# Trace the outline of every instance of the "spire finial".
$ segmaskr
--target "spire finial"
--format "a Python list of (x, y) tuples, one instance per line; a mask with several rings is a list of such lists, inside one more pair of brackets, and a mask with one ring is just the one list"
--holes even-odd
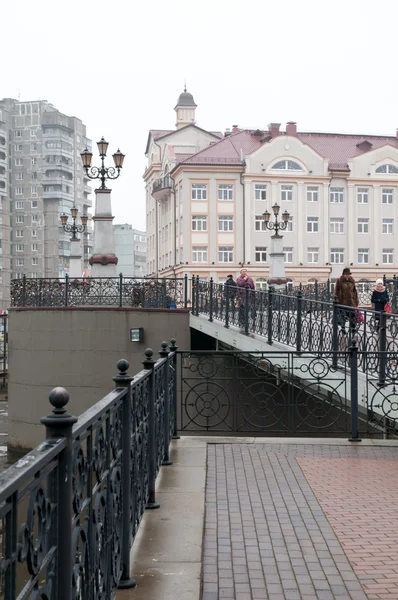
[(187, 91), (186, 82), (186, 78), (184, 78), (184, 93), (188, 92)]

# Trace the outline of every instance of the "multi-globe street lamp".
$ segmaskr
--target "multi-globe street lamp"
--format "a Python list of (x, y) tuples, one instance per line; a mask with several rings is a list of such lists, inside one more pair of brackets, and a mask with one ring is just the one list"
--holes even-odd
[(89, 179), (100, 179), (101, 183), (100, 189), (106, 189), (106, 185), (105, 183), (107, 179), (116, 179), (120, 176), (120, 172), (123, 166), (125, 156), (119, 149), (112, 155), (115, 167), (105, 167), (104, 160), (105, 160), (109, 143), (102, 137), (100, 141), (97, 143), (100, 159), (101, 157), (101, 167), (91, 166), (93, 154), (86, 148), (81, 154), (84, 169), (86, 174)]
[(76, 224), (78, 212), (77, 206), (73, 206), (71, 209), (72, 220), (72, 224), (68, 224), (68, 217), (64, 212), (60, 217), (62, 225), (64, 231), (68, 233), (72, 233), (71, 241), (80, 241), (76, 234), (84, 232), (86, 229), (88, 218), (88, 216), (84, 214), (80, 217), (81, 224)]
[(282, 219), (278, 218), (280, 210), (280, 207), (276, 202), (272, 207), (274, 218), (271, 222), (271, 214), (268, 210), (263, 213), (265, 228), (274, 232), (271, 238), (270, 266), (268, 284), (274, 287), (279, 288), (286, 284), (288, 280), (285, 278), (285, 259), (283, 247), (283, 236), (279, 235), (279, 231), (287, 230), (290, 214), (285, 210), (282, 215)]
[(280, 211), (280, 207), (276, 202), (272, 207), (274, 215), (274, 222), (270, 221), (271, 214), (269, 211), (265, 211), (263, 214), (266, 229), (275, 231), (275, 236), (279, 237), (279, 230), (286, 230), (288, 226), (290, 214), (285, 210), (282, 215), (282, 221), (278, 219), (279, 211)]

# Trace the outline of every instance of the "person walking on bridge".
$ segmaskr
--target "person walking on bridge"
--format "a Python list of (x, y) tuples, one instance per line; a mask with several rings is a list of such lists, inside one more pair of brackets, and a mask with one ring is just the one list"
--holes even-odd
[[(239, 323), (242, 325), (245, 321), (245, 300), (246, 294), (245, 289), (248, 288), (254, 291), (255, 285), (253, 280), (248, 274), (246, 268), (242, 268), (240, 272), (240, 276), (237, 278), (236, 283), (239, 290)], [(249, 310), (250, 308), (250, 294), (249, 292)]]
[(346, 310), (339, 309), (339, 321), (342, 333), (345, 334), (345, 324), (348, 319), (351, 334), (354, 334), (356, 330), (355, 308), (358, 307), (359, 303), (358, 295), (354, 279), (349, 268), (344, 268), (342, 275), (337, 281), (335, 287), (335, 294), (340, 305), (343, 305), (350, 308)]

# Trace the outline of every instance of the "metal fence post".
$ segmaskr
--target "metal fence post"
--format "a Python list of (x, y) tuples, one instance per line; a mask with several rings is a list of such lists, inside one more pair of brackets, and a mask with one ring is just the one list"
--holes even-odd
[(188, 276), (186, 273), (184, 276), (184, 307), (186, 310), (188, 303)]
[(160, 504), (156, 502), (155, 484), (156, 482), (156, 449), (155, 398), (156, 389), (155, 388), (155, 374), (154, 370), (155, 362), (152, 357), (154, 352), (149, 347), (145, 352), (145, 359), (142, 363), (145, 369), (150, 370), (149, 384), (149, 388), (148, 392), (149, 396), (149, 407), (148, 422), (149, 438), (148, 445), (149, 449), (148, 454), (148, 483), (149, 495), (148, 502), (146, 505), (146, 509), (155, 509), (160, 507)]
[(332, 366), (335, 370), (337, 368), (338, 360), (337, 351), (338, 353), (338, 300), (335, 295), (333, 299), (332, 312)]
[(273, 299), (273, 290), (271, 286), (268, 289), (268, 315), (267, 313), (268, 321), (268, 344), (272, 345), (273, 341), (272, 336), (272, 321), (273, 315), (272, 311)]
[(121, 578), (118, 584), (118, 589), (129, 589), (136, 586), (136, 580), (130, 577), (130, 546), (131, 538), (130, 534), (132, 525), (130, 521), (130, 502), (135, 502), (135, 498), (130, 498), (131, 466), (131, 383), (134, 378), (128, 375), (129, 362), (122, 358), (117, 364), (119, 374), (113, 378), (117, 388), (127, 388), (127, 392), (123, 399), (122, 418), (122, 464), (121, 468), (122, 478), (122, 544), (121, 551), (122, 573)]
[(225, 300), (225, 321), (224, 326), (225, 328), (229, 328), (229, 317), (230, 317), (229, 313), (231, 305), (231, 303), (234, 311), (235, 312), (234, 306), (234, 302), (231, 297), (229, 286), (224, 286)]
[(301, 285), (297, 293), (297, 302), (296, 306), (297, 308), (297, 312), (296, 343), (296, 348), (297, 352), (301, 352), (302, 340), (302, 321), (303, 299), (303, 295)]
[[(164, 455), (162, 463), (163, 466), (168, 466), (173, 464), (171, 460), (169, 455), (170, 433), (170, 400), (169, 377), (169, 364), (167, 359), (166, 364), (165, 375), (163, 383), (164, 395)], [(168, 358), (169, 353), (167, 350), (167, 342), (163, 341), (161, 344), (161, 349), (159, 352), (160, 358)]]
[(350, 359), (350, 370), (351, 392), (351, 436), (348, 441), (353, 442), (360, 442), (359, 431), (358, 401), (358, 349), (356, 341), (354, 339), (349, 349)]
[(123, 305), (123, 275), (122, 271), (119, 275), (119, 307), (122, 307)]
[(387, 355), (386, 357), (387, 347), (387, 315), (383, 310), (380, 314), (380, 335), (379, 340), (380, 344), (379, 351), (379, 375), (378, 386), (385, 386), (386, 377)]
[(213, 322), (213, 292), (214, 294), (213, 285), (213, 279), (211, 276), (209, 283), (210, 286), (209, 291), (209, 300), (210, 304), (209, 309), (209, 319), (207, 319), (211, 322)]
[(65, 297), (64, 304), (66, 308), (68, 306), (69, 296), (69, 276), (66, 272), (65, 277)]
[(56, 586), (55, 597), (59, 600), (72, 600), (72, 592), (73, 557), (72, 540), (72, 504), (73, 500), (72, 479), (72, 428), (78, 419), (68, 413), (65, 407), (69, 401), (69, 395), (66, 389), (57, 386), (50, 393), (49, 400), (54, 409), (47, 417), (43, 417), (40, 421), (46, 428), (46, 440), (63, 438), (67, 440), (65, 449), (60, 453), (58, 461), (58, 470), (56, 483), (57, 495), (57, 538), (56, 543), (57, 547), (56, 562)]
[(174, 353), (173, 361), (173, 365), (175, 376), (173, 390), (174, 415), (173, 434), (171, 439), (180, 439), (180, 436), (178, 434), (177, 411), (177, 353), (178, 347), (175, 339), (171, 339), (170, 342), (169, 351)]
[(195, 275), (192, 275), (191, 284), (191, 312), (194, 316), (195, 312), (195, 306), (196, 292), (195, 279)]
[(197, 275), (196, 278), (196, 283), (195, 292), (196, 296), (195, 301), (195, 305), (196, 313), (195, 311), (196, 316), (199, 316), (199, 275)]
[(25, 306), (26, 304), (26, 276), (24, 273), (22, 280), (22, 306)]
[(392, 305), (393, 311), (394, 313), (398, 312), (397, 300), (398, 300), (397, 296), (398, 294), (398, 279), (396, 275), (397, 274), (394, 274), (393, 279), (393, 290)]
[(314, 284), (315, 300), (316, 302), (318, 299), (318, 291), (319, 293), (318, 286), (318, 280), (315, 280)]
[(326, 300), (329, 304), (330, 302), (330, 285), (331, 283), (329, 277), (327, 280), (326, 296)]
[(249, 335), (249, 292), (250, 288), (249, 285), (246, 285), (245, 290), (244, 312), (244, 331), (245, 335)]

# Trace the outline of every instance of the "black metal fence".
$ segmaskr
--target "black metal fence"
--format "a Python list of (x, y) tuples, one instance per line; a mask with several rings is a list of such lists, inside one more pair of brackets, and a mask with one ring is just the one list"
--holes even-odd
[[(268, 343), (280, 342), (293, 348), (298, 352), (329, 352), (336, 366), (337, 356), (345, 354), (354, 339), (360, 352), (380, 352), (398, 356), (398, 314), (381, 313), (365, 308), (355, 308), (339, 305), (334, 297), (332, 302), (316, 299), (310, 295), (305, 296), (299, 287), (297, 294), (283, 294), (272, 289), (265, 291), (229, 287), (211, 282), (200, 281), (197, 277), (193, 282), (192, 299), (192, 314), (208, 316), (209, 321), (221, 321), (227, 328), (233, 325), (240, 328), (247, 335), (252, 333), (265, 337)], [(384, 369), (384, 361), (373, 361), (372, 369)], [(360, 367), (364, 372), (369, 366), (361, 357)]]
[[(341, 436), (349, 434), (351, 441), (358, 441), (360, 435), (384, 437), (398, 434), (398, 361), (379, 353), (361, 353), (354, 342), (347, 351), (337, 353), (336, 360), (327, 352), (319, 352), (315, 357), (311, 352), (276, 351), (272, 352), (214, 351), (179, 352), (180, 404), (180, 431), (193, 433), (274, 436)], [(384, 379), (381, 383), (378, 375), (372, 375), (375, 363), (387, 359)], [(358, 377), (359, 365), (365, 365), (366, 376)], [(332, 366), (335, 362), (339, 364), (339, 368)]]
[(183, 278), (127, 278), (121, 274), (117, 277), (109, 278), (71, 278), (67, 276), (63, 279), (53, 278), (44, 278), (30, 279), (25, 277), (11, 281), (11, 307), (61, 307), (84, 306), (107, 306), (145, 308), (187, 308), (188, 302), (188, 280), (187, 275)]
[(155, 363), (152, 350), (145, 351), (144, 370), (133, 378), (127, 372), (129, 365), (125, 359), (118, 362), (119, 373), (114, 379), (117, 388), (77, 419), (67, 413), (68, 393), (64, 388), (55, 388), (49, 396), (53, 409), (50, 415), (41, 421), (46, 427), (46, 441), (0, 475), (0, 517), (1, 529), (0, 564), (0, 596), (6, 600), (42, 598), (58, 600), (113, 598), (117, 589), (134, 587), (135, 581), (130, 577), (129, 554), (145, 508), (157, 508), (155, 493), (155, 478), (162, 464), (169, 464), (169, 441), (176, 432), (176, 345), (173, 339), (170, 348), (163, 341), (159, 359)]

